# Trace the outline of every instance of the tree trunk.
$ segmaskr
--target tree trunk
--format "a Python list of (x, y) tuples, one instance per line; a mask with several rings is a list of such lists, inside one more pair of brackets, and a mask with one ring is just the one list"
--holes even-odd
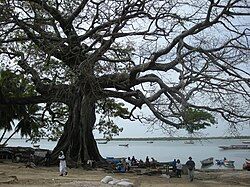
[(3, 133), (0, 139), (0, 144), (3, 139), (7, 131), (7, 128), (5, 128)]
[(67, 162), (72, 165), (77, 166), (83, 165), (89, 160), (102, 161), (103, 159), (100, 154), (95, 140), (93, 134), (93, 127), (95, 123), (96, 119), (95, 112), (95, 101), (90, 97), (85, 96), (83, 97), (76, 97), (72, 100), (72, 104), (69, 108), (69, 117), (65, 125), (63, 134), (59, 140), (57, 145), (53, 151), (52, 158), (56, 159), (60, 151), (62, 151), (65, 153)]
[(7, 145), (7, 143), (20, 129), (21, 128), (16, 128), (14, 132), (8, 137), (2, 145)]

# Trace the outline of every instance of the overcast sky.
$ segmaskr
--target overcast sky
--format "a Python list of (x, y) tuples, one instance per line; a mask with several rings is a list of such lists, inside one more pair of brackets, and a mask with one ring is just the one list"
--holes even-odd
[[(177, 137), (188, 136), (187, 132), (184, 130), (176, 130), (171, 133), (163, 132), (162, 129), (156, 128), (153, 129), (148, 126), (142, 124), (137, 121), (133, 122), (131, 122), (127, 120), (118, 120), (117, 122), (119, 123), (119, 127), (123, 127), (123, 132), (121, 132), (119, 136), (115, 136), (114, 138), (135, 138), (156, 137), (168, 137), (172, 136)], [(222, 136), (231, 136), (234, 134), (230, 133), (229, 126), (225, 122), (219, 121), (218, 124), (214, 125), (213, 126), (201, 131), (198, 132), (200, 133), (194, 136), (212, 137), (211, 136), (215, 137)], [(238, 129), (241, 136), (250, 136), (250, 126), (248, 125), (243, 125), (245, 126), (240, 126)], [(95, 138), (103, 138), (103, 135), (98, 133), (97, 131), (94, 131), (94, 134)], [(19, 138), (21, 136), (17, 135), (16, 134), (15, 138)], [(2, 133), (2, 131), (0, 131), (0, 136)], [(10, 134), (9, 132), (8, 135)]]
[[(176, 130), (171, 134), (161, 131), (163, 130), (158, 128), (153, 129), (148, 126), (142, 124), (137, 121), (138, 122), (132, 122), (124, 120), (119, 120), (119, 127), (123, 127), (123, 132), (121, 132), (119, 136), (115, 136), (114, 138), (133, 138), (138, 137), (136, 138), (147, 137), (167, 137), (172, 136), (176, 137), (183, 136), (188, 136), (187, 132), (184, 130)], [(200, 131), (199, 132), (200, 135), (197, 134), (196, 136), (201, 136), (206, 137), (211, 136), (215, 137), (220, 136), (230, 136), (234, 135), (230, 132), (233, 130), (230, 130), (229, 125), (222, 121), (218, 121), (218, 124), (213, 125), (212, 127), (208, 127), (207, 129)], [(246, 124), (246, 125), (238, 127), (238, 131), (240, 134), (238, 135), (246, 136), (250, 136), (250, 126)], [(103, 136), (97, 132), (95, 130), (94, 134), (96, 138), (102, 138)]]

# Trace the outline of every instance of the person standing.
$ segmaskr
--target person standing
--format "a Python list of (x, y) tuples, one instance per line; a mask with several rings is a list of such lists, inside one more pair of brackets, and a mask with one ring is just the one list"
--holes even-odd
[(176, 176), (179, 178), (181, 178), (182, 166), (182, 164), (181, 164), (179, 159), (177, 159), (176, 166)]
[(66, 159), (62, 150), (59, 154), (59, 157), (58, 158), (60, 162), (59, 164), (59, 168), (60, 176), (66, 176), (67, 174)]
[(189, 157), (189, 159), (186, 163), (188, 170), (188, 174), (190, 181), (193, 181), (194, 177), (195, 162), (192, 160), (192, 157)]
[(51, 154), (50, 150), (47, 150), (47, 152), (45, 156), (45, 166), (49, 167), (51, 162)]
[(174, 159), (172, 163), (173, 171), (175, 175), (176, 172), (176, 159)]
[(131, 163), (132, 166), (134, 166), (138, 163), (137, 162), (134, 156), (132, 156)]
[(147, 155), (145, 162), (146, 167), (149, 167), (150, 166), (149, 157)]
[(128, 157), (127, 162), (127, 170), (129, 171), (131, 167), (132, 166), (130, 157)]

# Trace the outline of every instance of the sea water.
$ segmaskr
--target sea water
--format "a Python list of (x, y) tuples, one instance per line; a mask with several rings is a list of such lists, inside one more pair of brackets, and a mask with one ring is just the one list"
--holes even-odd
[[(194, 144), (184, 144), (185, 140), (163, 141), (153, 141), (153, 143), (149, 143), (146, 141), (116, 141), (114, 140), (110, 141), (106, 144), (97, 144), (101, 155), (105, 158), (108, 157), (126, 157), (124, 158), (135, 156), (136, 159), (142, 159), (144, 162), (147, 155), (150, 159), (152, 157), (158, 161), (162, 162), (166, 162), (171, 161), (174, 159), (180, 159), (181, 163), (185, 163), (190, 155), (196, 163), (196, 168), (201, 168), (201, 164), (200, 161), (210, 157), (214, 157), (214, 159), (222, 159), (225, 157), (229, 160), (235, 160), (235, 169), (241, 169), (244, 163), (246, 158), (250, 158), (250, 149), (232, 150), (222, 150), (217, 146), (224, 145), (229, 145), (242, 144), (243, 139), (210, 139), (208, 140), (198, 140), (194, 141)], [(23, 146), (32, 147), (32, 144), (30, 142), (26, 142), (26, 139), (12, 139), (8, 142), (8, 146)], [(40, 144), (40, 148), (49, 149), (53, 149), (57, 142), (53, 141), (47, 141), (46, 139), (42, 139), (36, 144)], [(215, 169), (227, 169), (227, 167), (215, 165), (213, 165), (208, 168)], [(118, 146), (122, 144), (128, 144), (128, 146)]]

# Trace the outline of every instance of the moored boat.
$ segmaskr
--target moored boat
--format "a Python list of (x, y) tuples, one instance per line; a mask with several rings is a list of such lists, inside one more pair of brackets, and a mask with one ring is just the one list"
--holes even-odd
[(200, 161), (203, 166), (209, 165), (213, 164), (213, 159), (215, 158), (211, 157), (209, 158), (208, 158), (204, 160)]
[(129, 144), (119, 144), (119, 146), (123, 146), (128, 147)]
[(185, 141), (184, 144), (194, 144), (194, 141), (192, 140), (187, 140), (189, 141)]
[(108, 141), (104, 141), (106, 142), (98, 142), (98, 144), (107, 144)]
[(250, 141), (242, 141), (242, 143), (246, 144), (250, 144)]
[(40, 147), (40, 145), (38, 144), (33, 144), (33, 146), (35, 149), (39, 149)]
[(250, 145), (230, 145), (228, 146), (220, 146), (218, 147), (225, 150), (230, 149), (250, 149)]

